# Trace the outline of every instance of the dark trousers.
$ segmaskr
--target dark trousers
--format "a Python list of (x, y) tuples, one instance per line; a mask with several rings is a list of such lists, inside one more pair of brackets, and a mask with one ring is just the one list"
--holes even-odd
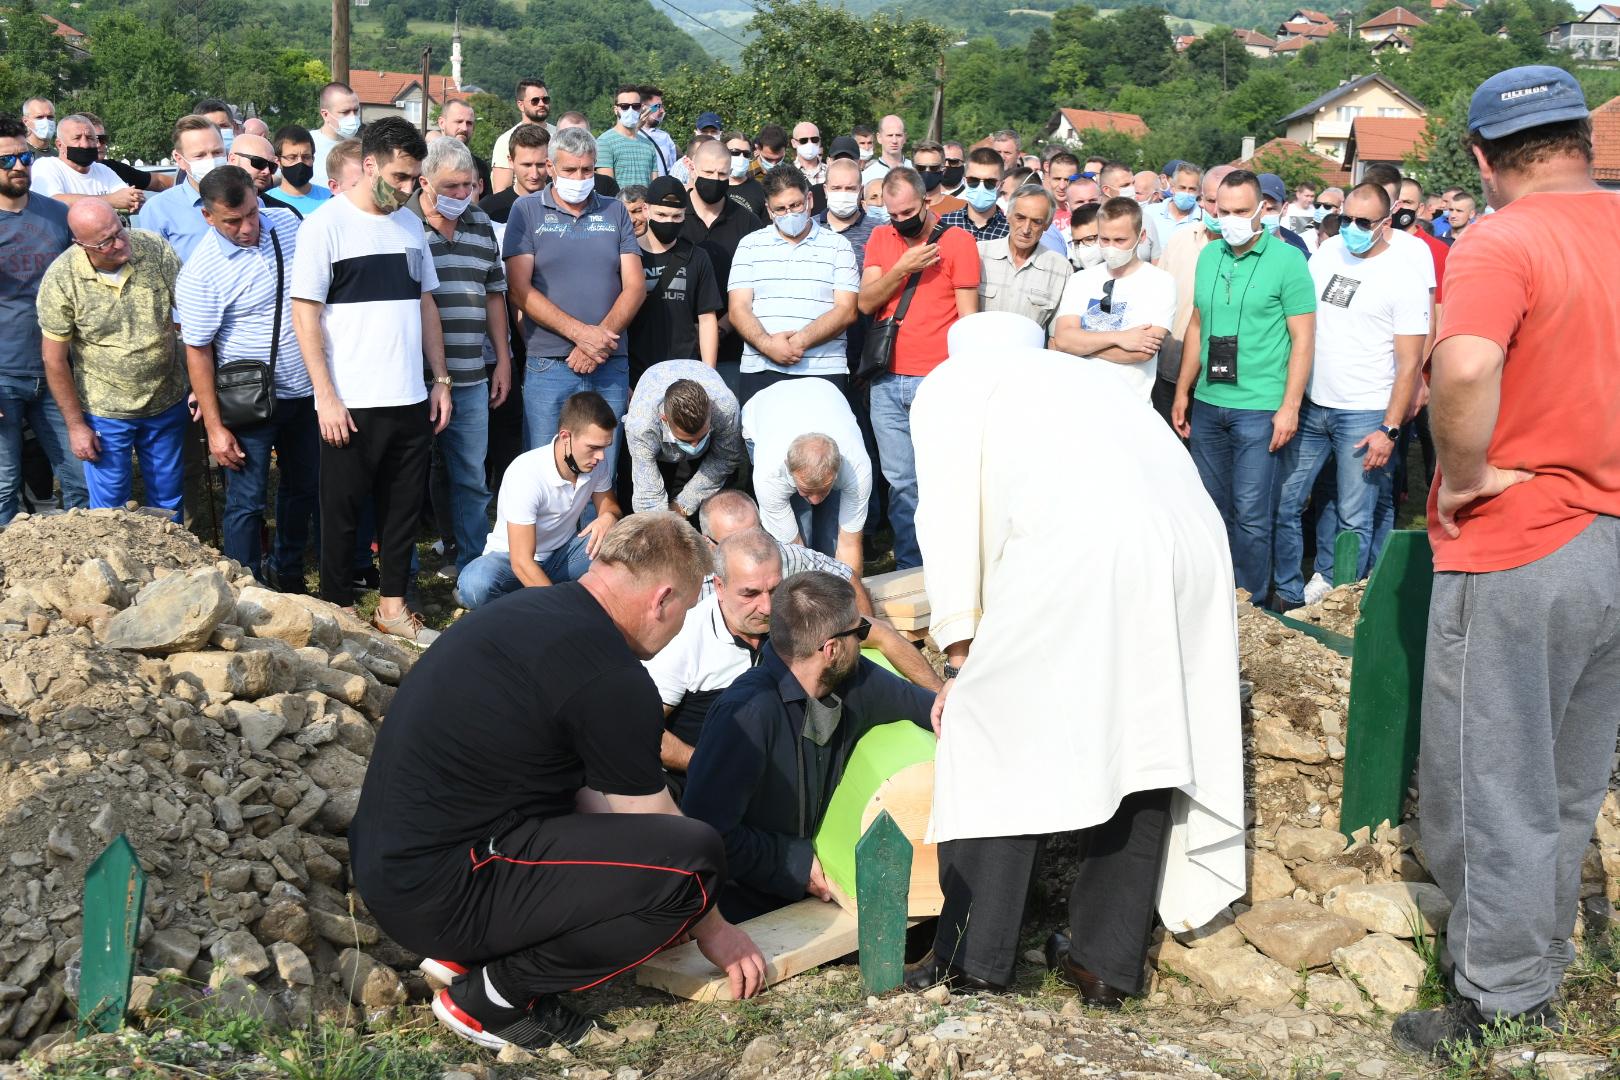
[[(1126, 795), (1112, 819), (1081, 831), (1079, 866), (1070, 895), (1069, 914), (1072, 959), (1113, 986), (1134, 993), (1142, 988), (1169, 823), (1170, 789), (1160, 789)], [(1012, 981), (1028, 891), (1044, 839), (1037, 835), (946, 841), (939, 846), (939, 870), (944, 902), (936, 933), (935, 954), (972, 975), (1003, 986)]]
[(523, 820), (489, 845), (480, 840), (460, 863), (467, 878), (452, 905), (451, 925), (406, 897), (367, 898), (368, 906), (390, 936), (411, 951), (468, 965), (485, 965), (496, 990), (509, 1002), (526, 1004), (542, 994), (586, 990), (644, 962), (693, 926), (713, 904), (725, 875), (724, 847), (718, 833), (701, 821), (663, 814), (592, 814)]
[(740, 405), (745, 404), (756, 394), (767, 387), (779, 382), (809, 378), (821, 378), (834, 384), (842, 394), (846, 389), (847, 377), (844, 373), (805, 374), (793, 374), (779, 370), (765, 370), (754, 372), (742, 372), (739, 377), (738, 400)]
[(354, 604), (353, 577), (357, 529), (367, 499), (374, 505), (381, 563), (381, 597), (403, 598), (409, 578), (416, 532), (425, 494), (434, 439), (427, 401), (411, 405), (349, 410), (355, 427), (346, 446), (336, 447), (323, 441), (320, 450), (321, 598), (344, 607)]
[(276, 578), (265, 576), (262, 536), (270, 495), (268, 478), (273, 453), (280, 470), (276, 499), (276, 537), (268, 568), (276, 575), (303, 579), (304, 551), (316, 520), (320, 435), (313, 397), (278, 398), (270, 419), (233, 432), (245, 459), (240, 469), (222, 469), (225, 487), (225, 506), (223, 514), (223, 553), (274, 585)]
[(1168, 425), (1172, 425), (1172, 413), (1176, 390), (1176, 382), (1160, 378), (1156, 378), (1151, 391), (1151, 402), (1154, 409), (1165, 421)]

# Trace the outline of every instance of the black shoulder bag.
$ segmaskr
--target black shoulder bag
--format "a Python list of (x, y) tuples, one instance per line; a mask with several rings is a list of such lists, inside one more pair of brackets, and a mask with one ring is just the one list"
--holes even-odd
[(271, 235), (277, 266), (274, 320), (272, 326), (272, 342), (268, 365), (258, 360), (238, 360), (219, 365), (215, 371), (215, 390), (221, 419), (227, 428), (234, 429), (251, 426), (268, 421), (273, 415), (276, 404), (274, 374), (278, 358), (283, 306), (284, 274), (283, 256), (278, 237), (272, 228)]
[[(869, 382), (893, 369), (893, 355), (901, 326), (923, 273), (920, 269), (908, 276), (900, 300), (891, 318), (877, 320), (868, 328), (861, 357), (854, 376), (858, 381)], [(930, 236), (929, 243), (937, 243), (947, 226), (940, 220)]]
[(670, 258), (663, 268), (658, 279), (648, 294), (648, 299), (652, 299), (662, 293), (681, 269), (690, 263), (695, 245), (685, 237), (680, 237), (669, 250)]

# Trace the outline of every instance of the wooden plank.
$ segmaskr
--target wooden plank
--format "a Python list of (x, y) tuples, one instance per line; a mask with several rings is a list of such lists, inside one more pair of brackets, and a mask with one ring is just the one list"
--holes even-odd
[(877, 613), (887, 618), (927, 616), (931, 611), (925, 592), (877, 602), (874, 605)]
[(924, 590), (923, 570), (918, 568), (909, 570), (899, 570), (863, 578), (863, 582), (875, 602)]
[(1392, 531), (1368, 582), (1356, 627), (1357, 653), (1352, 669), (1346, 740), (1345, 774), (1340, 830), (1347, 834), (1362, 826), (1377, 827), (1384, 819), (1397, 824), (1417, 756), (1428, 615), (1433, 576), (1433, 557), (1427, 533), (1417, 530)]
[(927, 630), (930, 624), (929, 616), (924, 614), (919, 616), (887, 616), (886, 621), (890, 622), (891, 626), (898, 631), (918, 633)]
[(887, 812), (880, 813), (855, 846), (858, 901), (858, 938), (862, 979), (868, 994), (882, 994), (899, 985), (903, 977), (908, 895), (911, 872), (912, 844)]
[[(859, 943), (856, 918), (837, 904), (809, 898), (741, 924), (761, 951), (767, 962), (766, 985), (772, 985), (856, 951)], [(728, 980), (700, 953), (695, 940), (661, 953), (637, 967), (637, 982), (693, 1001), (733, 1000)]]

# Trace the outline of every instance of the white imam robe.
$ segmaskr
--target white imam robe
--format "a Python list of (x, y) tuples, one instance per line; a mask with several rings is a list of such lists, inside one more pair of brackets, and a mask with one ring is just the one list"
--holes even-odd
[(923, 381), (910, 414), (920, 495), (915, 524), (925, 564), (932, 633), (941, 646), (971, 638), (971, 657), (946, 702), (938, 753), (929, 841), (1064, 832), (1106, 822), (1129, 792), (1172, 788), (1171, 827), (1158, 899), (1159, 916), (1174, 932), (1199, 927), (1245, 891), (1242, 743), (1234, 583), (1226, 531), (1186, 452), (1160, 417), (1102, 361), (1009, 344), (1006, 333), (974, 333), (973, 318), (954, 328), (951, 357)]

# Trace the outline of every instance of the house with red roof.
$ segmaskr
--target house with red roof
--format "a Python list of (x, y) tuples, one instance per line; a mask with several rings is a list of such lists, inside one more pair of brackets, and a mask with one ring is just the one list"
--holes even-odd
[(1138, 136), (1149, 134), (1149, 128), (1139, 115), (1131, 113), (1071, 108), (1059, 108), (1057, 115), (1048, 123), (1047, 139), (1084, 145), (1083, 133), (1088, 130), (1119, 131)]
[(1620, 95), (1592, 111), (1593, 145), (1594, 155), (1593, 166), (1594, 176), (1601, 187), (1620, 192)]

